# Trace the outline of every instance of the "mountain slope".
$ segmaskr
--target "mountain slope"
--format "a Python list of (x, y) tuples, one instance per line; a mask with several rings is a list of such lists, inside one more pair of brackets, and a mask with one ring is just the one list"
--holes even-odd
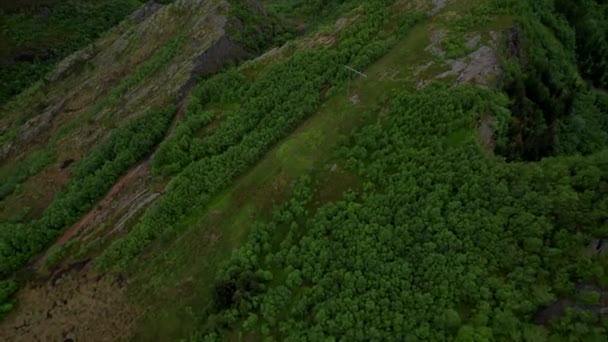
[[(3, 273), (25, 287), (17, 293), (16, 310), (1, 323), (4, 339), (60, 338), (160, 340), (293, 339), (497, 340), (600, 339), (606, 336), (602, 313), (606, 306), (606, 260), (604, 249), (606, 210), (606, 94), (582, 82), (589, 64), (602, 70), (596, 54), (592, 63), (572, 48), (586, 45), (575, 33), (579, 25), (558, 2), (436, 1), (365, 1), (241, 2), (182, 0), (158, 10), (141, 22), (126, 21), (95, 43), (94, 67), (75, 67), (90, 47), (62, 61), (39, 91), (25, 94), (6, 113), (3, 174), (19, 185), (4, 200), (7, 223), (2, 225)], [(39, 201), (45, 212), (15, 215), (23, 203), (30, 203), (61, 160), (67, 187), (53, 181), (58, 198)], [(51, 127), (40, 125), (43, 135), (31, 140), (27, 130), (45, 118), (34, 113), (54, 103), (59, 108)], [(64, 109), (61, 90), (74, 90), (65, 103), (77, 100), (87, 104), (74, 113)], [(90, 92), (81, 90), (110, 74), (108, 70), (127, 73)], [(55, 246), (41, 257), (29, 258), (61, 234)], [(227, 60), (253, 59), (221, 70)], [(289, 41), (254, 58), (268, 46)], [(29, 261), (29, 270), (12, 273)]]

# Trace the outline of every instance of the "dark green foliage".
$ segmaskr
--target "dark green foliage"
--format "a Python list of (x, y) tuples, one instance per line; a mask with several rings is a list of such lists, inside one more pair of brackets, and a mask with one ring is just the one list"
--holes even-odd
[(247, 52), (257, 55), (264, 51), (273, 41), (273, 40), (282, 30), (279, 20), (275, 17), (270, 15), (260, 8), (259, 8), (252, 2), (236, 0), (230, 0), (230, 14), (231, 20), (235, 21), (228, 30), (232, 39), (243, 46)]
[[(605, 224), (608, 184), (608, 153), (604, 152), (587, 157), (549, 158), (537, 164), (505, 163), (500, 159), (485, 153), (479, 145), (475, 127), (480, 114), (504, 110), (508, 103), (502, 95), (469, 87), (450, 88), (434, 86), (421, 93), (403, 93), (397, 97), (383, 119), (361, 128), (348, 139), (342, 153), (349, 166), (359, 174), (364, 185), (362, 191), (345, 193), (342, 199), (312, 210), (306, 208), (311, 196), (310, 182), (301, 182), (292, 199), (278, 208), (269, 222), (253, 224), (250, 240), (233, 255), (218, 277), (219, 284), (242, 273), (272, 273), (259, 294), (242, 297), (227, 309), (209, 317), (205, 330), (220, 336), (245, 329), (282, 340), (451, 340), (468, 341), (507, 340), (545, 340), (548, 333), (531, 322), (532, 315), (542, 306), (553, 303), (557, 298), (574, 294), (575, 282), (600, 278), (608, 266), (581, 253), (586, 240)], [(568, 324), (553, 329), (561, 334), (564, 329), (580, 329), (561, 335), (575, 337), (606, 336), (606, 329), (592, 324), (595, 318), (579, 326)], [(272, 242), (275, 236), (285, 236), (281, 243)], [(451, 138), (454, 132), (466, 132), (457, 139)]]
[(607, 63), (608, 53), (606, 15), (608, 7), (592, 0), (577, 2), (543, 0), (518, 3), (513, 10), (516, 15), (516, 25), (507, 33), (506, 60), (503, 66), (505, 71), (504, 88), (512, 100), (513, 119), (508, 134), (509, 142), (499, 147), (500, 153), (512, 160), (538, 160), (544, 157), (564, 153), (591, 153), (606, 145), (607, 127), (605, 123), (606, 111), (597, 105), (594, 91), (579, 81), (578, 69), (598, 86), (604, 86), (608, 75)]
[(211, 155), (222, 147), (217, 144), (222, 140), (229, 140), (229, 136), (237, 134), (235, 127), (243, 126), (248, 119), (246, 115), (239, 113), (223, 113), (227, 117), (225, 123), (220, 126), (219, 130), (209, 137), (200, 137), (199, 131), (217, 117), (213, 112), (204, 109), (204, 104), (227, 103), (238, 102), (241, 97), (245, 96), (248, 85), (246, 78), (235, 69), (230, 69), (207, 80), (203, 80), (192, 92), (188, 100), (185, 117), (168, 138), (163, 141), (153, 159), (154, 172), (162, 174), (175, 174), (179, 172), (190, 163), (203, 157)]
[(578, 93), (574, 101), (572, 110), (570, 115), (560, 121), (556, 129), (555, 153), (559, 155), (580, 153), (585, 154), (589, 154), (602, 148), (608, 145), (608, 95), (602, 92), (592, 91), (584, 91)]
[(217, 308), (222, 310), (230, 308), (234, 305), (234, 297), (236, 293), (237, 289), (235, 282), (231, 280), (225, 280), (227, 281), (222, 281), (215, 284), (213, 294), (213, 300), (214, 304)]
[(608, 2), (600, 0), (585, 0), (579, 1), (555, 0), (555, 9), (564, 16), (572, 27), (575, 33), (576, 41), (576, 50), (577, 58), (582, 75), (586, 78), (591, 80), (595, 86), (603, 88), (608, 88)]
[(601, 316), (586, 311), (570, 308), (558, 319), (551, 324), (553, 334), (550, 336), (552, 340), (561, 341), (565, 340), (588, 341), (602, 341), (606, 340), (606, 330), (608, 326), (605, 322), (605, 318), (603, 318), (604, 322), (603, 325)]
[(566, 51), (562, 45), (554, 38), (550, 30), (532, 18), (522, 18), (517, 28), (512, 29), (509, 33), (509, 43), (507, 54), (511, 58), (505, 65), (504, 89), (510, 96), (513, 102), (511, 107), (514, 117), (509, 134), (511, 138), (510, 145), (503, 147), (503, 153), (511, 159), (536, 160), (554, 153), (554, 126), (559, 119), (567, 117), (571, 112), (573, 103), (580, 86), (577, 81), (577, 73), (572, 54)]
[[(321, 48), (299, 51), (285, 61), (270, 65), (263, 75), (247, 88), (240, 101), (239, 109), (228, 117), (216, 130), (214, 134), (202, 140), (193, 152), (201, 153), (190, 158), (196, 161), (171, 161), (170, 172), (177, 172), (183, 165), (187, 165), (167, 186), (164, 196), (144, 215), (140, 221), (125, 238), (115, 241), (104, 253), (100, 261), (101, 268), (118, 268), (126, 266), (131, 259), (153, 240), (163, 234), (171, 234), (174, 223), (197, 206), (207, 204), (213, 195), (222, 189), (232, 180), (260, 158), (272, 144), (295, 128), (298, 123), (317, 109), (320, 103), (320, 95), (323, 88), (338, 84), (348, 76), (344, 63), (360, 69), (382, 55), (397, 37), (374, 35), (381, 32), (381, 26), (388, 15), (384, 0), (366, 3), (365, 19), (341, 32), (340, 41), (334, 50)], [(417, 14), (405, 23), (412, 26), (421, 15)], [(157, 165), (162, 165), (166, 161), (159, 161)], [(175, 139), (173, 144), (179, 143), (179, 139)], [(238, 94), (238, 90), (228, 92)], [(386, 40), (378, 41), (379, 37)]]
[(0, 62), (2, 70), (0, 74), (0, 107), (11, 98), (42, 78), (59, 61), (71, 53), (91, 42), (101, 34), (116, 24), (140, 5), (139, 0), (86, 0), (42, 1), (38, 0), (12, 4), (8, 3), (0, 9)]
[(600, 304), (600, 300), (601, 296), (599, 292), (595, 291), (584, 291), (577, 294), (577, 300), (583, 304), (588, 305), (596, 305)]
[(13, 308), (13, 304), (11, 300), (13, 295), (18, 289), (18, 285), (14, 281), (10, 280), (0, 280), (0, 318), (2, 318), (6, 313), (10, 312)]
[(62, 244), (62, 245), (55, 246), (53, 247), (48, 251), (44, 266), (48, 269), (57, 266), (67, 255), (68, 250), (68, 246), (66, 244)]

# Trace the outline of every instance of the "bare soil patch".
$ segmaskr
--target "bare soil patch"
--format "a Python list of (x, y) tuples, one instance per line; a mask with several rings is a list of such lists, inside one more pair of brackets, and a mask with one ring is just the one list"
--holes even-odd
[(18, 305), (15, 311), (0, 323), (0, 341), (63, 341), (69, 339), (76, 341), (114, 341), (129, 335), (132, 323), (140, 311), (124, 297), (124, 282), (99, 275), (87, 270), (87, 264), (80, 263), (59, 270), (48, 280), (32, 281), (18, 293)]
[(58, 241), (59, 244), (67, 242), (77, 233), (83, 228), (89, 225), (94, 218), (100, 215), (104, 208), (104, 203), (112, 202), (119, 194), (125, 185), (141, 174), (141, 173), (147, 171), (144, 169), (149, 168), (149, 161), (146, 161), (132, 169), (126, 174), (113, 186), (99, 203), (76, 223), (71, 228), (66, 231)]

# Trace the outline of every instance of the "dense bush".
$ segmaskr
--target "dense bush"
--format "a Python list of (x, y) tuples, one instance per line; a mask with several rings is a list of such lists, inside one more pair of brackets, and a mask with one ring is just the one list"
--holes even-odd
[[(343, 199), (310, 210), (311, 189), (308, 182), (300, 182), (294, 196), (288, 203), (277, 208), (270, 221), (253, 224), (251, 236), (246, 244), (235, 252), (217, 279), (218, 288), (227, 283), (236, 284), (226, 299), (216, 303), (218, 312), (210, 316), (205, 327), (209, 338), (249, 332), (282, 340), (431, 340), (435, 341), (542, 340), (561, 337), (579, 340), (595, 340), (606, 336), (608, 327), (595, 316), (561, 318), (552, 325), (550, 333), (530, 320), (536, 310), (564, 296), (574, 296), (576, 282), (595, 282), (608, 286), (608, 265), (581, 252), (590, 237), (606, 235), (608, 172), (608, 153), (603, 152), (594, 156), (547, 159), (538, 164), (504, 163), (501, 159), (485, 153), (479, 144), (475, 128), (480, 114), (505, 110), (505, 98), (489, 91), (463, 87), (456, 88), (430, 87), (422, 93), (403, 93), (398, 96), (384, 118), (360, 129), (348, 139), (342, 152), (348, 166), (360, 175), (364, 190), (345, 193)], [(244, 275), (259, 275), (256, 287), (237, 286)], [(580, 293), (588, 301), (598, 299), (588, 294)], [(276, 242), (276, 236), (285, 236), (281, 243)]]
[(227, 135), (234, 136), (235, 130), (245, 125), (248, 117), (240, 113), (232, 113), (224, 111), (225, 121), (213, 135), (199, 137), (199, 131), (212, 121), (218, 118), (214, 112), (205, 110), (205, 105), (220, 103), (235, 103), (245, 96), (248, 85), (247, 79), (233, 67), (220, 74), (202, 82), (194, 88), (189, 97), (184, 120), (180, 122), (168, 138), (163, 141), (153, 159), (154, 172), (158, 174), (177, 174), (186, 166), (192, 162), (206, 156), (212, 155), (214, 150), (218, 149), (219, 140), (233, 140)]
[(0, 318), (2, 318), (6, 313), (10, 312), (13, 308), (13, 304), (11, 298), (18, 288), (17, 284), (13, 281), (9, 280), (0, 280)]
[(595, 86), (603, 88), (608, 88), (608, 2), (600, 0), (585, 0), (579, 1), (555, 0), (555, 7), (557, 11), (565, 17), (574, 30), (576, 39), (576, 52), (577, 58), (582, 75), (592, 81)]
[[(230, 94), (244, 92), (238, 109), (219, 125), (213, 134), (198, 142), (195, 148), (184, 148), (179, 145), (182, 137), (170, 138), (163, 147), (164, 151), (187, 151), (179, 154), (181, 160), (171, 159), (166, 152), (156, 160), (156, 166), (162, 168), (166, 164), (165, 172), (176, 172), (184, 168), (168, 185), (164, 195), (143, 217), (127, 236), (114, 242), (102, 255), (100, 262), (101, 268), (120, 268), (126, 266), (130, 260), (154, 239), (171, 231), (175, 222), (197, 206), (204, 205), (233, 179), (254, 163), (279, 139), (295, 128), (298, 123), (317, 109), (321, 101), (320, 94), (325, 87), (331, 87), (346, 79), (348, 74), (343, 65), (347, 64), (360, 69), (382, 55), (390, 45), (396, 41), (397, 35), (372, 44), (373, 40), (378, 38), (388, 14), (385, 0), (366, 2), (362, 12), (366, 14), (358, 23), (343, 30), (335, 47), (330, 49), (322, 47), (298, 51), (288, 59), (268, 66), (267, 70), (249, 86), (243, 88), (239, 85), (233, 90), (222, 88)], [(404, 27), (410, 27), (423, 16), (417, 13), (404, 20)], [(190, 108), (196, 111), (186, 116), (206, 115), (195, 102)], [(194, 101), (203, 101), (205, 90), (214, 88), (202, 86), (201, 95)], [(219, 81), (229, 83), (232, 78), (241, 78), (236, 74)]]
[(506, 53), (504, 89), (510, 96), (513, 102), (510, 108), (513, 113), (513, 120), (508, 134), (510, 143), (499, 147), (500, 153), (512, 160), (536, 160), (561, 153), (590, 153), (605, 145), (608, 132), (602, 118), (605, 114), (595, 101), (596, 91), (579, 81), (578, 70), (599, 86), (604, 86), (608, 71), (606, 61), (608, 57), (608, 46), (606, 42), (606, 19), (599, 18), (606, 15), (607, 6), (602, 7), (592, 0), (568, 4), (563, 1), (543, 0), (539, 1), (520, 2), (512, 9), (515, 15), (515, 25), (508, 34)]

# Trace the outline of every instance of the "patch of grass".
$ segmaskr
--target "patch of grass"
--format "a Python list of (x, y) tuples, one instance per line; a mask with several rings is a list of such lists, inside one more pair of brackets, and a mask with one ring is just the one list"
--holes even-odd
[[(135, 341), (156, 339), (169, 340), (185, 336), (200, 324), (201, 317), (190, 313), (194, 307), (199, 314), (211, 309), (211, 284), (219, 264), (224, 261), (233, 249), (240, 246), (248, 235), (251, 221), (270, 216), (273, 205), (289, 197), (295, 183), (301, 175), (311, 175), (322, 189), (315, 198), (315, 204), (338, 196), (348, 188), (359, 186), (357, 178), (341, 169), (334, 153), (342, 135), (347, 134), (354, 128), (370, 120), (375, 120), (394, 87), (414, 87), (411, 63), (420, 62), (416, 53), (426, 46), (425, 24), (419, 25), (382, 58), (364, 71), (369, 77), (354, 79), (350, 85), (351, 94), (359, 94), (359, 104), (354, 104), (346, 95), (346, 86), (335, 88), (318, 112), (298, 127), (295, 132), (271, 149), (260, 162), (248, 172), (236, 180), (233, 186), (219, 194), (208, 206), (199, 208), (179, 223), (177, 228), (154, 244), (133, 263), (129, 271), (133, 280), (129, 288), (137, 302), (150, 308), (140, 320), (134, 336)], [(390, 78), (385, 76), (387, 70), (398, 73), (398, 77)], [(337, 170), (331, 170), (335, 163)]]
[(595, 291), (582, 291), (576, 295), (576, 299), (580, 302), (586, 305), (596, 305), (600, 304), (601, 296), (599, 292)]
[(51, 163), (55, 161), (56, 157), (54, 151), (49, 147), (47, 147), (30, 154), (23, 160), (1, 171), (0, 176), (2, 185), (0, 185), (0, 201), (3, 200), (17, 190), (18, 190), (20, 184), (27, 180), (30, 177), (36, 174)]
[(470, 138), (475, 131), (473, 131), (469, 129), (462, 129), (460, 130), (454, 131), (450, 133), (450, 134), (446, 136), (443, 142), (443, 145), (447, 147), (450, 146), (455, 146), (462, 145), (467, 142), (467, 139)]
[(44, 268), (48, 270), (53, 268), (60, 264), (69, 254), (70, 247), (74, 245), (73, 242), (68, 242), (68, 243), (57, 245), (51, 248), (47, 254), (44, 264)]
[(285, 162), (289, 169), (294, 169), (298, 170), (311, 168), (310, 167), (313, 161), (311, 158), (311, 152), (316, 150), (322, 143), (321, 131), (310, 130), (302, 133), (299, 137), (299, 139), (294, 139), (287, 141), (280, 146), (277, 152), (277, 157), (281, 160)]

